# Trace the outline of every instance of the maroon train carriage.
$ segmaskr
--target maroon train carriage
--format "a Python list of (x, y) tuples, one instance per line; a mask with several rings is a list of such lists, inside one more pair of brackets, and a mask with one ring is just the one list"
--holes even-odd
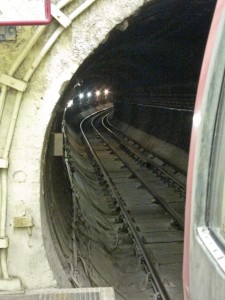
[(218, 0), (208, 40), (201, 72), (194, 115), (190, 151), (188, 173), (186, 207), (184, 263), (183, 268), (183, 276), (185, 300), (191, 299), (208, 300), (225, 300), (225, 0)]

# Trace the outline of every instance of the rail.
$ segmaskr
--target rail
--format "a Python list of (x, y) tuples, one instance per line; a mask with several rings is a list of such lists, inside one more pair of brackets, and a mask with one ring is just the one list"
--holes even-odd
[[(184, 221), (176, 211), (172, 208), (158, 195), (151, 190), (149, 190), (149, 188), (143, 180), (142, 177), (135, 173), (135, 175), (139, 180), (144, 187), (153, 195), (156, 200), (169, 214), (176, 222), (180, 229), (184, 230)], [(118, 136), (109, 129), (109, 131), (108, 128), (104, 126), (104, 116), (102, 119), (102, 123), (103, 125), (106, 129), (108, 131), (112, 134), (119, 140), (119, 143), (124, 143)], [(106, 144), (107, 142), (107, 141), (101, 133), (95, 128), (96, 133), (103, 139)], [(133, 170), (128, 166), (128, 167), (131, 171), (133, 174)], [(155, 164), (154, 168), (158, 168), (159, 167)], [(109, 145), (113, 152), (115, 150)], [(170, 180), (172, 180), (174, 179), (170, 176), (169, 175)], [(140, 154), (135, 152), (135, 155), (139, 155)], [(165, 173), (164, 171), (165, 175), (167, 175), (166, 171)], [(176, 184), (178, 184), (177, 182), (176, 180)], [(92, 123), (94, 121), (93, 119)], [(126, 147), (128, 147), (127, 144)]]
[[(97, 112), (89, 116), (82, 120), (80, 127), (81, 132), (86, 143), (93, 158), (97, 164), (100, 171), (108, 185), (114, 198), (115, 198), (121, 210), (126, 221), (140, 250), (147, 269), (150, 276), (150, 280), (155, 291), (155, 292), (159, 294), (157, 299), (162, 300), (169, 300), (170, 298), (166, 290), (162, 281), (149, 258), (142, 240), (137, 232), (132, 220), (125, 208), (122, 201), (121, 197), (118, 192), (115, 188), (110, 177), (99, 159), (91, 145), (84, 131), (83, 126), (86, 121), (98, 113)], [(91, 121), (93, 128), (93, 121), (96, 116)]]

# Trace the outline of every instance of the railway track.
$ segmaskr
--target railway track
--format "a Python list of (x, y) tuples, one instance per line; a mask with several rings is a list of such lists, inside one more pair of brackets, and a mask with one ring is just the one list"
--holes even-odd
[(149, 151), (143, 148), (135, 141), (129, 138), (121, 132), (118, 128), (111, 124), (109, 119), (111, 116), (112, 112), (111, 112), (104, 116), (104, 127), (106, 127), (108, 131), (112, 133), (112, 134), (120, 143), (123, 148), (130, 153), (135, 157), (141, 161), (146, 164), (146, 166), (152, 169), (157, 173), (157, 175), (166, 180), (174, 186), (178, 187), (181, 193), (185, 194), (186, 188), (186, 178), (187, 174), (181, 169), (173, 165), (169, 162), (167, 162), (163, 159), (161, 159), (153, 153), (149, 153)]
[[(150, 157), (143, 154), (143, 148), (139, 149), (138, 145), (134, 145), (134, 142), (129, 140), (124, 142), (122, 138), (116, 133), (111, 130), (108, 126), (115, 128), (109, 123), (108, 119), (109, 113), (102, 118), (102, 125), (107, 131), (109, 133), (118, 141), (120, 145), (135, 161), (143, 166), (143, 171), (139, 172), (141, 174), (134, 174), (146, 188), (154, 197), (165, 209), (174, 219), (179, 227), (184, 230), (184, 215), (181, 210), (184, 208), (183, 204), (185, 200), (185, 184), (183, 184), (182, 179), (184, 182), (184, 175), (182, 178), (179, 171), (175, 172), (173, 167), (173, 173), (179, 176), (179, 179), (171, 175), (171, 172), (165, 171), (166, 167), (168, 170), (168, 165), (161, 160), (157, 158), (157, 163)], [(153, 186), (145, 177), (145, 168), (150, 170), (149, 174), (157, 177), (159, 182), (162, 181), (168, 186), (167, 192), (166, 199), (164, 199), (164, 195), (155, 184)], [(171, 192), (171, 189), (176, 193), (180, 195), (176, 195), (172, 194), (173, 202), (169, 201), (168, 197)], [(177, 204), (174, 206), (174, 202)], [(180, 204), (178, 207), (178, 202)]]
[(108, 188), (115, 204), (120, 211), (119, 219), (131, 234), (133, 238), (136, 251), (141, 258), (149, 277), (149, 281), (155, 293), (155, 299), (169, 299), (178, 300), (183, 299), (182, 282), (183, 230), (184, 222), (183, 217), (185, 188), (183, 184), (155, 164), (151, 164), (143, 159), (143, 155), (140, 155), (122, 140), (120, 136), (107, 126), (106, 121), (108, 112), (103, 112), (84, 119), (81, 123), (81, 131), (87, 145), (101, 184)]

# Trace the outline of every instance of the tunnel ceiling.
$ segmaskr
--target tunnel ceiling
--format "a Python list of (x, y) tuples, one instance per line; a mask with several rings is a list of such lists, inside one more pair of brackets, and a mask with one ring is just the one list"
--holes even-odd
[(215, 0), (194, 0), (190, 1), (186, 0), (158, 0), (156, 1), (150, 1), (146, 4), (133, 16), (126, 20), (112, 31), (107, 40), (98, 47), (95, 51), (81, 66), (73, 79), (73, 86), (78, 80), (82, 80), (84, 88), (100, 87), (105, 85), (121, 91), (145, 90), (160, 86), (172, 85), (191, 85), (196, 89), (205, 46), (215, 4)]

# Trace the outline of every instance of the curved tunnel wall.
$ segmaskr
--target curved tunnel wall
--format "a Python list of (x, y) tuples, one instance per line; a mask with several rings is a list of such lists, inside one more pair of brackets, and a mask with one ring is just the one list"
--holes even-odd
[(71, 287), (70, 279), (71, 273), (71, 265), (73, 261), (73, 237), (72, 233), (73, 229), (73, 203), (71, 187), (66, 168), (65, 162), (62, 156), (54, 156), (54, 151), (53, 146), (54, 142), (54, 133), (60, 133), (62, 130), (62, 121), (64, 110), (59, 108), (58, 113), (55, 108), (55, 116), (49, 131), (49, 141), (45, 158), (45, 161), (43, 173), (44, 204), (43, 214), (46, 218), (47, 225), (49, 232), (48, 240), (51, 238), (56, 253), (64, 272), (55, 266), (56, 263), (52, 256), (52, 251), (47, 251), (47, 254), (49, 261), (53, 268), (58, 282), (65, 287)]
[(131, 105), (117, 104), (115, 108), (114, 117), (114, 124), (116, 124), (117, 120), (122, 121), (136, 128), (154, 136), (162, 140), (188, 152), (189, 148), (190, 134), (190, 130), (192, 123), (192, 111), (177, 110), (173, 109), (156, 107), (151, 107), (139, 105)]

